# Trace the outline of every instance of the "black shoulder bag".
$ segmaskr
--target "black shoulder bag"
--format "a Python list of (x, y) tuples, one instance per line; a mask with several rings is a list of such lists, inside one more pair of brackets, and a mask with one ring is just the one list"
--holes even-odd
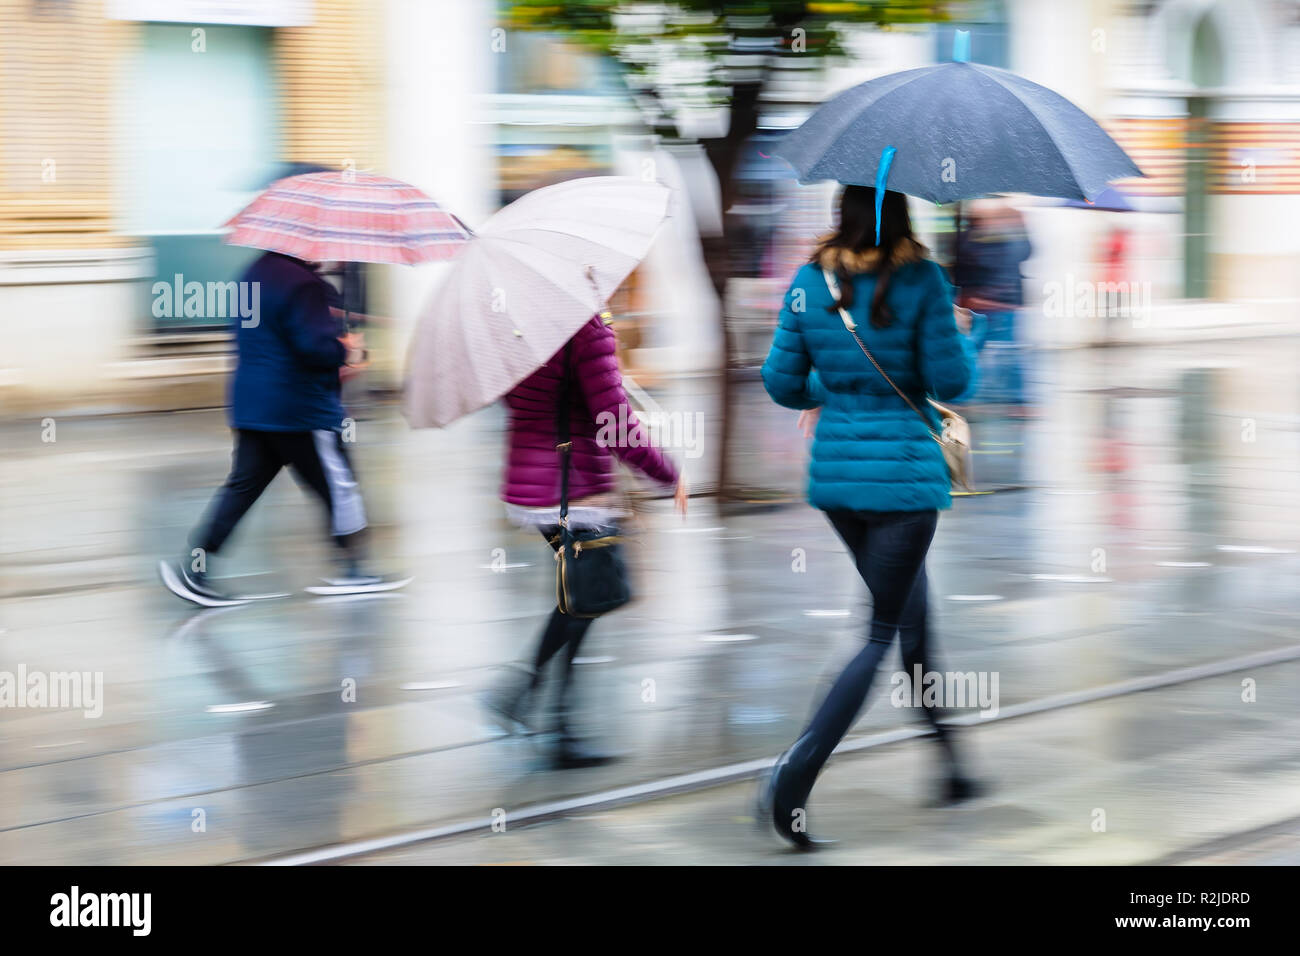
[(579, 618), (596, 618), (629, 602), (631, 593), (619, 535), (595, 529), (574, 530), (570, 528), (568, 518), (569, 471), (572, 446), (570, 431), (570, 416), (572, 405), (572, 373), (570, 363), (571, 345), (566, 345), (564, 352), (564, 370), (560, 401), (557, 411), (557, 450), (561, 458), (561, 492), (558, 534), (551, 538), (557, 564), (556, 583), (557, 606), (562, 613)]

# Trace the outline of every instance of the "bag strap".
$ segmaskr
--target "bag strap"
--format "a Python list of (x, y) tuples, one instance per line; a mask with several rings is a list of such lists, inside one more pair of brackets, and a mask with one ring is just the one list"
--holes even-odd
[[(942, 441), (935, 431), (928, 417), (897, 385), (881, 366), (868, 349), (857, 332), (857, 326), (846, 309), (841, 306), (837, 306), (841, 320), (864, 354), (879, 373), (900, 397), (922, 420), (933, 438), (937, 441)], [(822, 271), (826, 284), (836, 304), (840, 301), (840, 288), (837, 280), (832, 272), (823, 268)]]
[(564, 346), (562, 382), (556, 416), (557, 443), (556, 448), (561, 458), (561, 488), (559, 522), (561, 527), (567, 527), (569, 480), (569, 469), (572, 446), (570, 431), (570, 421), (573, 383), (570, 362), (572, 339)]

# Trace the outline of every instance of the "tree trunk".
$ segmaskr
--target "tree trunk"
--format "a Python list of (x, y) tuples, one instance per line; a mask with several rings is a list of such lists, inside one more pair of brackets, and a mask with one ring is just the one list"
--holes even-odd
[(733, 203), (735, 194), (734, 174), (743, 146), (757, 129), (759, 97), (763, 86), (762, 81), (735, 85), (728, 129), (726, 136), (704, 141), (705, 151), (719, 182), (723, 226), (721, 236), (701, 238), (705, 262), (720, 303), (719, 317), (723, 343), (720, 374), (719, 429), (718, 433), (719, 451), (717, 494), (719, 503), (724, 505), (731, 499), (733, 490), (729, 464), (732, 432), (734, 376), (733, 365), (734, 350), (727, 314), (727, 286), (731, 271), (730, 239), (727, 212)]

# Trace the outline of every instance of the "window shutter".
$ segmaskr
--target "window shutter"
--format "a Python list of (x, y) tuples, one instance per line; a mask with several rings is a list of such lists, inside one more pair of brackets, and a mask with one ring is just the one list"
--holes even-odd
[(129, 39), (131, 25), (104, 19), (104, 0), (0, 0), (0, 249), (102, 247), (130, 241), (113, 235), (114, 73), (122, 48)]
[(276, 53), (283, 108), (282, 151), (286, 162), (312, 163), (334, 168), (351, 167), (358, 171), (382, 171), (384, 65), (382, 61), (383, 6), (356, 0), (314, 0), (311, 26), (276, 30)]

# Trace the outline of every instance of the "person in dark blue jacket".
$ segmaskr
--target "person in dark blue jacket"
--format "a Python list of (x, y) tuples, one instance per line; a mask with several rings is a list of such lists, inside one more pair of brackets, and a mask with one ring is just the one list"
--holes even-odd
[[(777, 763), (766, 787), (764, 811), (782, 836), (804, 849), (816, 845), (806, 829), (806, 802), (819, 771), (860, 712), (879, 663), (899, 632), (906, 673), (934, 670), (927, 630), (927, 586), (924, 564), (940, 511), (950, 507), (950, 479), (941, 448), (930, 432), (942, 427), (924, 399), (953, 399), (967, 388), (972, 369), (954, 318), (951, 290), (944, 274), (912, 234), (905, 195), (890, 191), (883, 196), (880, 232), (876, 226), (875, 189), (848, 185), (843, 192), (837, 230), (821, 241), (811, 261), (799, 269), (787, 293), (762, 377), (769, 395), (782, 406), (803, 410), (799, 425), (815, 420), (808, 488), (809, 503), (823, 511), (847, 547), (874, 601), (867, 645), (843, 670), (803, 733)], [(932, 707), (924, 709), (947, 756), (946, 797), (959, 800), (974, 788), (959, 766), (952, 734)], [(839, 314), (840, 306), (849, 313), (866, 348), (903, 393), (932, 419), (928, 424), (900, 396), (866, 356)], [(832, 276), (840, 298), (833, 296), (825, 274)]]
[(1026, 402), (1024, 344), (1017, 328), (1017, 316), (1024, 303), (1022, 265), (1033, 254), (1022, 215), (1007, 202), (991, 200), (976, 205), (971, 218), (971, 227), (959, 234), (954, 265), (954, 279), (961, 288), (963, 304), (986, 316), (977, 343), (979, 352), (984, 355), (988, 374), (979, 398), (1019, 405)]
[(353, 593), (384, 588), (387, 582), (360, 570), (361, 544), (366, 525), (365, 512), (342, 433), (344, 413), (340, 398), (340, 368), (362, 361), (361, 345), (330, 309), (336, 293), (310, 264), (270, 251), (256, 260), (242, 277), (254, 305), (251, 316), (235, 319), (238, 362), (232, 381), (229, 420), (236, 437), (232, 468), (203, 522), (191, 537), (191, 551), (174, 564), (163, 562), (159, 569), (165, 585), (180, 597), (205, 607), (239, 603), (210, 584), (207, 563), (219, 552), (237, 524), (284, 466), (290, 467), (301, 482), (321, 499), (328, 517), (329, 530), (339, 548), (341, 572), (322, 587), (309, 589), (319, 593)]

